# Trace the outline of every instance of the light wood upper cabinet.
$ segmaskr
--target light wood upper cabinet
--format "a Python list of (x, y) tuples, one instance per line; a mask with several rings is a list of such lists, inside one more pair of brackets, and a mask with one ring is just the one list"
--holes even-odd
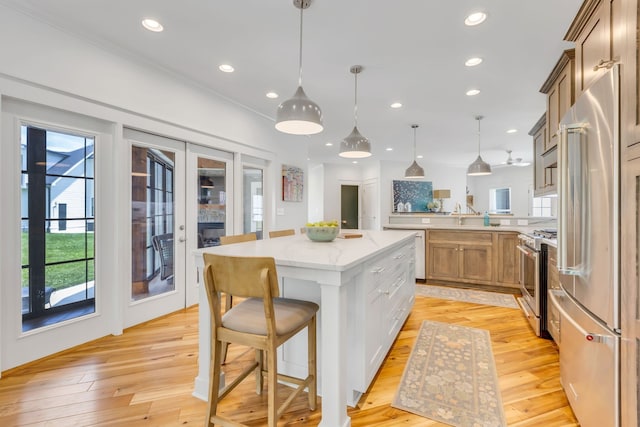
[(611, 23), (620, 19), (622, 0), (586, 0), (580, 9), (565, 36), (565, 40), (575, 42), (575, 57), (576, 61), (575, 80), (576, 97), (578, 96), (614, 64), (620, 60), (620, 44), (615, 30), (616, 26)]
[(547, 137), (544, 149), (545, 152), (557, 146), (559, 137), (558, 133), (560, 121), (573, 104), (575, 99), (574, 81), (575, 67), (575, 49), (570, 49), (563, 52), (552, 71), (540, 90), (543, 93), (547, 95), (547, 106), (546, 115)]
[(544, 191), (544, 172), (542, 162), (537, 160), (544, 151), (544, 147), (546, 142), (546, 115), (543, 115), (529, 133), (533, 138), (534, 168), (534, 193), (537, 197), (541, 191)]

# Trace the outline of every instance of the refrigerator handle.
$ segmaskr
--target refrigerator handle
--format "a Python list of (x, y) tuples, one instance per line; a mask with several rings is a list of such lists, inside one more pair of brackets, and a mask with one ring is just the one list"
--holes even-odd
[(566, 269), (567, 263), (567, 241), (568, 237), (567, 228), (568, 202), (568, 193), (569, 195), (568, 182), (567, 160), (568, 156), (568, 129), (566, 125), (561, 125), (560, 130), (560, 138), (558, 144), (558, 203), (559, 207), (558, 222), (557, 246), (558, 252), (557, 257), (557, 267), (560, 271)]
[(569, 236), (568, 230), (574, 221), (569, 222), (569, 204), (576, 202), (571, 198), (577, 196), (571, 192), (577, 188), (570, 188), (572, 181), (570, 178), (571, 174), (569, 166), (569, 150), (571, 144), (580, 144), (581, 140), (581, 135), (584, 131), (587, 125), (582, 123), (577, 123), (568, 125), (562, 124), (560, 127), (560, 139), (558, 147), (558, 201), (559, 205), (557, 245), (558, 247), (558, 257), (557, 264), (559, 273), (567, 275), (574, 275), (578, 274), (577, 267), (569, 264), (568, 256)]

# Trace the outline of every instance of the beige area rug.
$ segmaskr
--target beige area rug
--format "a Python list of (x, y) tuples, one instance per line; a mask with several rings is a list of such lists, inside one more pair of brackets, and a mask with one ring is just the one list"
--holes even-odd
[(479, 304), (490, 305), (518, 309), (519, 307), (515, 298), (513, 295), (500, 293), (450, 287), (444, 287), (440, 286), (416, 284), (416, 295), (444, 299), (467, 302)]
[(429, 321), (424, 320), (404, 371), (400, 386), (392, 403), (393, 407), (457, 427), (501, 427), (506, 425), (491, 346), (489, 332), (485, 330)]

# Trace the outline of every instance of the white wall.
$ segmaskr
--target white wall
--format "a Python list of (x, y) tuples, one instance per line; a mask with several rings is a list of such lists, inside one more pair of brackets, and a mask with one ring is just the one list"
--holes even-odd
[[(131, 58), (126, 58), (34, 20), (0, 5), (0, 103), (10, 99), (24, 105), (43, 105), (49, 107), (44, 119), (63, 123), (81, 116), (101, 123), (103, 152), (95, 154), (108, 162), (99, 173), (104, 185), (100, 188), (104, 211), (97, 205), (96, 217), (110, 218), (109, 229), (114, 239), (113, 247), (96, 248), (96, 282), (119, 284), (123, 288), (102, 297), (95, 327), (83, 321), (40, 331), (25, 336), (20, 333), (20, 316), (15, 314), (19, 305), (20, 262), (19, 209), (19, 155), (16, 151), (16, 141), (9, 130), (16, 125), (9, 112), (3, 111), (0, 131), (1, 199), (6, 202), (1, 211), (0, 274), (3, 279), (0, 295), (0, 371), (122, 329), (122, 309), (116, 295), (128, 292), (130, 271), (123, 267), (130, 246), (126, 232), (129, 226), (128, 201), (122, 198), (128, 193), (129, 177), (123, 170), (129, 163), (130, 153), (122, 136), (122, 128), (128, 127), (233, 153), (239, 159), (244, 155), (264, 160), (267, 167), (265, 178), (269, 193), (265, 193), (268, 205), (266, 225), (275, 228), (288, 228), (305, 222), (307, 217), (307, 200), (294, 204), (281, 201), (280, 172), (282, 163), (306, 169), (307, 145), (303, 138), (277, 132), (271, 119), (230, 102), (203, 88)], [(274, 216), (278, 208), (284, 208), (285, 216)]]
[[(425, 176), (424, 181), (431, 181), (434, 189), (449, 189), (451, 192), (451, 198), (444, 201), (444, 211), (452, 211), (456, 202), (460, 202), (463, 207), (465, 206), (466, 194), (466, 168), (457, 168), (425, 161), (421, 161), (420, 164), (425, 170)], [(405, 171), (410, 164), (406, 162), (399, 162), (381, 161), (381, 168), (380, 191), (381, 218), (387, 218), (392, 211), (392, 180), (403, 180)], [(387, 221), (382, 220), (383, 224)]]
[(322, 221), (324, 218), (325, 192), (324, 187), (324, 165), (316, 165), (309, 168), (308, 190), (308, 222), (315, 222)]
[(526, 167), (508, 167), (492, 168), (492, 175), (482, 176), (468, 177), (468, 185), (470, 194), (474, 196), (474, 207), (477, 211), (482, 213), (489, 210), (489, 197), (490, 189), (509, 187), (511, 188), (511, 195), (512, 211), (514, 216), (525, 217), (530, 215), (530, 204), (531, 196), (529, 193), (533, 177), (533, 170), (531, 165)]
[[(323, 215), (316, 219), (315, 212), (310, 220), (329, 219), (340, 219), (340, 189), (342, 184), (360, 184), (366, 180), (378, 180), (379, 211), (376, 216), (380, 219), (381, 227), (388, 222), (388, 218), (392, 211), (392, 196), (391, 189), (393, 180), (404, 179), (404, 173), (409, 164), (381, 160), (364, 167), (333, 164), (325, 164), (311, 175), (313, 181), (321, 180), (323, 188)], [(451, 211), (457, 201), (464, 205), (466, 198), (466, 168), (457, 168), (426, 162), (420, 163), (425, 169), (425, 181), (432, 181), (434, 189), (451, 189), (451, 198), (445, 201), (445, 210)], [(309, 207), (311, 213), (318, 207), (320, 203), (316, 203), (314, 208)], [(309, 189), (319, 188), (312, 182)]]

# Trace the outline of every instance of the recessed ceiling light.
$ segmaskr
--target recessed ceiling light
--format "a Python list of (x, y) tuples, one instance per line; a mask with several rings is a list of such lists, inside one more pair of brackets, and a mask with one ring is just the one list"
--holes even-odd
[(517, 129), (509, 129), (505, 132), (509, 134), (517, 133)]
[(359, 161), (355, 160), (351, 162), (354, 164), (357, 164), (358, 162)]
[(149, 18), (144, 18), (142, 22), (143, 27), (150, 31), (155, 32), (162, 32), (163, 30), (163, 26), (157, 21), (153, 19)]
[(218, 67), (219, 69), (219, 70), (226, 73), (230, 73), (234, 72), (234, 67), (228, 64), (222, 64)]
[(386, 147), (386, 151), (393, 151), (393, 148), (392, 147), (388, 147), (387, 149)]
[(332, 142), (328, 142), (324, 145), (329, 147), (334, 145), (333, 144)]
[(402, 103), (398, 102), (395, 102), (391, 104), (390, 107), (395, 109), (400, 108), (402, 107)]
[(476, 66), (483, 62), (483, 59), (479, 57), (474, 57), (467, 59), (467, 61), (465, 62), (465, 66), (470, 67)]
[(266, 93), (266, 97), (271, 99), (275, 99), (279, 97), (279, 95), (275, 92), (271, 91)]
[(478, 25), (485, 21), (487, 17), (486, 13), (480, 12), (475, 12), (468, 15), (465, 19), (465, 25), (469, 26), (473, 26)]
[(480, 90), (476, 89), (470, 89), (472, 90), (468, 90), (466, 93), (467, 96), (474, 96), (479, 94), (480, 92)]
[(416, 158), (421, 159), (423, 158), (423, 155), (417, 155)]

